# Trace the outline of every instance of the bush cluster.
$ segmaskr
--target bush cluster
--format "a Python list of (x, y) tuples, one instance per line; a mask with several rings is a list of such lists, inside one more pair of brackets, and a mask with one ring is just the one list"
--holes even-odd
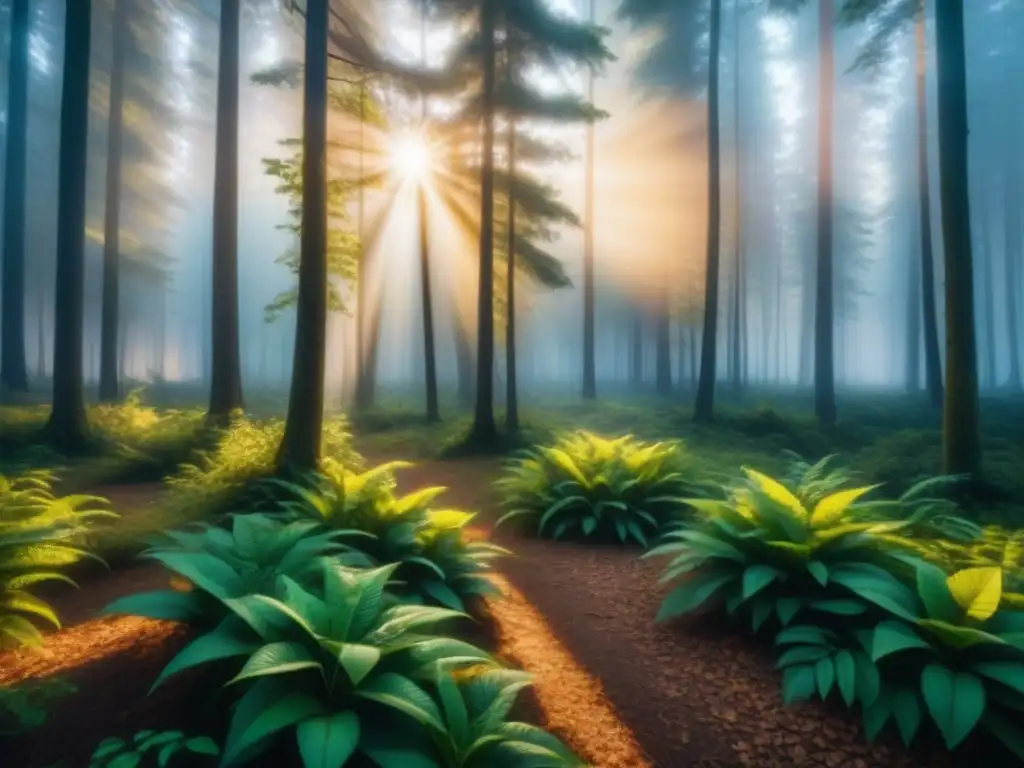
[(468, 617), (464, 610), (468, 597), (494, 590), (485, 576), (490, 558), (505, 552), (484, 542), (467, 541), (462, 529), (471, 516), (454, 510), (432, 510), (429, 503), (444, 489), (430, 488), (402, 497), (395, 496), (390, 464), (361, 473), (329, 461), (323, 475), (263, 483), (263, 491), (279, 499), (261, 512), (232, 513), (227, 527), (208, 524), (169, 533), (154, 541), (144, 556), (157, 560), (188, 583), (189, 588), (142, 593), (117, 600), (106, 611), (188, 622), (201, 633), (166, 666), (154, 687), (183, 670), (201, 666), (231, 701), (231, 718), (223, 744), (222, 766), (238, 765), (268, 750), (286, 732), (293, 732), (303, 765), (337, 767), (369, 761), (381, 768), (428, 766), (500, 767), (581, 765), (579, 759), (553, 736), (534, 726), (508, 720), (518, 692), (529, 682), (523, 673), (505, 668), (487, 652), (462, 639), (455, 623)]
[(29, 590), (33, 586), (48, 581), (62, 581), (75, 585), (62, 569), (94, 556), (81, 545), (94, 519), (117, 517), (105, 507), (105, 499), (87, 495), (57, 496), (52, 491), (52, 475), (37, 471), (10, 478), (0, 474), (0, 650), (25, 646), (39, 647), (43, 641), (38, 628), (31, 619), (40, 619), (57, 628), (61, 624), (52, 607)]
[(683, 519), (687, 513), (686, 499), (701, 492), (693, 461), (680, 442), (646, 443), (627, 436), (608, 440), (585, 430), (561, 436), (552, 446), (540, 446), (527, 450), (508, 464), (506, 473), (496, 484), (503, 494), (503, 505), (507, 511), (498, 521), (497, 526), (513, 520), (537, 535), (556, 539), (569, 538), (634, 542), (646, 546), (669, 526)]
[(865, 501), (874, 487), (848, 487), (849, 476), (817, 464), (784, 483), (752, 470), (722, 500), (692, 499), (697, 516), (664, 535), (664, 542), (644, 556), (671, 555), (663, 579), (677, 584), (660, 606), (659, 621), (701, 611), (722, 611), (775, 640), (785, 702), (834, 696), (861, 709), (866, 735), (872, 740), (891, 722), (908, 746), (924, 726), (935, 727), (951, 751), (977, 730), (986, 731), (1023, 759), (1024, 749), (1018, 726), (1024, 714), (1024, 613), (1020, 596), (1005, 589), (1021, 583), (1019, 536), (996, 542), (993, 535), (954, 515), (944, 501), (928, 494), (949, 479), (923, 480), (895, 501)]

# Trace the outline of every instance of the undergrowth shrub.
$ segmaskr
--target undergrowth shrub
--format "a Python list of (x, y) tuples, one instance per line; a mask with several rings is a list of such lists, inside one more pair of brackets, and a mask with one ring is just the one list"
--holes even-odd
[(872, 660), (891, 663), (883, 669), (886, 682), (878, 699), (864, 710), (864, 719), (869, 738), (879, 731), (889, 717), (896, 719), (905, 742), (910, 743), (926, 713), (942, 735), (948, 750), (957, 747), (978, 727), (986, 729), (1024, 761), (1024, 738), (1018, 726), (1024, 716), (1024, 612), (1003, 606), (1002, 570), (996, 566), (961, 570), (949, 575), (937, 566), (922, 562), (916, 570), (916, 610), (911, 616), (895, 616), (878, 624), (872, 635)]
[(412, 465), (399, 461), (383, 464), (361, 473), (334, 463), (326, 463), (321, 473), (304, 477), (298, 482), (275, 480), (269, 481), (293, 497), (279, 505), (284, 513), (296, 519), (311, 521), (330, 530), (361, 534), (351, 538), (350, 543), (376, 565), (396, 564), (397, 568), (393, 588), (406, 602), (434, 604), (462, 611), (471, 597), (498, 594), (488, 576), (495, 558), (509, 553), (504, 549), (486, 541), (467, 538), (466, 526), (476, 516), (462, 510), (432, 508), (432, 502), (445, 491), (445, 487), (427, 487), (402, 496), (396, 496), (393, 471)]
[(44, 639), (29, 617), (40, 619), (59, 629), (59, 619), (50, 605), (30, 592), (27, 588), (45, 581), (62, 581), (75, 586), (74, 582), (60, 570), (87, 558), (100, 559), (79, 545), (93, 521), (100, 518), (117, 518), (116, 514), (102, 507), (106, 501), (98, 497), (82, 495), (56, 497), (52, 490), (52, 476), (44, 472), (31, 472), (11, 479), (0, 474), (0, 649), (23, 646), (40, 647)]
[(630, 436), (608, 439), (584, 431), (561, 436), (552, 446), (536, 446), (508, 463), (505, 476), (495, 482), (503, 496), (502, 505), (508, 511), (497, 521), (498, 526), (514, 521), (539, 536), (557, 539), (570, 537), (600, 540), (634, 541), (645, 547), (669, 526), (684, 519), (689, 510), (685, 499), (701, 493), (703, 488), (698, 478), (692, 458), (681, 443), (645, 443)]
[(97, 745), (91, 757), (89, 768), (126, 768), (130, 766), (158, 766), (162, 768), (169, 766), (182, 766), (211, 765), (219, 754), (219, 747), (214, 740), (207, 736), (190, 737), (178, 730), (158, 731), (148, 729), (136, 732), (130, 740), (107, 738)]
[(747, 469), (747, 483), (732, 488), (726, 500), (692, 499), (699, 517), (664, 536), (667, 542), (645, 556), (673, 555), (661, 580), (681, 580), (663, 602), (657, 618), (662, 620), (706, 608), (724, 609), (728, 614), (749, 616), (754, 632), (768, 625), (773, 629), (785, 703), (837, 695), (847, 706), (860, 705), (866, 736), (872, 741), (891, 722), (908, 746), (926, 724), (939, 732), (950, 751), (976, 730), (984, 729), (1024, 760), (1024, 741), (1018, 727), (1024, 707), (1024, 596), (1008, 591), (1002, 562), (1020, 563), (1020, 535), (984, 529), (958, 515), (955, 505), (933, 494), (958, 478), (940, 477), (921, 480), (895, 500), (868, 501), (863, 499), (875, 486), (848, 487), (855, 475), (824, 460), (814, 465), (797, 461), (784, 483)]
[[(242, 417), (234, 420), (224, 431), (213, 449), (200, 455), (195, 462), (182, 465), (177, 474), (167, 479), (172, 499), (177, 499), (179, 506), (225, 511), (230, 507), (251, 509), (255, 507), (272, 508), (274, 499), (267, 496), (271, 487), (257, 482), (277, 474), (276, 457), (284, 432), (284, 422), (278, 419), (261, 422)], [(326, 460), (353, 467), (360, 467), (363, 459), (354, 450), (347, 423), (343, 417), (336, 417), (324, 422), (321, 451)]]
[(674, 554), (661, 581), (685, 578), (664, 600), (658, 614), (659, 621), (687, 614), (711, 602), (723, 606), (730, 615), (747, 614), (756, 632), (769, 619), (784, 627), (799, 615), (827, 613), (850, 618), (865, 613), (873, 603), (909, 605), (912, 594), (883, 566), (896, 567), (895, 552), (911, 548), (895, 535), (904, 524), (897, 521), (865, 521), (857, 517), (857, 500), (873, 489), (866, 487), (830, 492), (832, 487), (813, 485), (792, 491), (783, 484), (756, 471), (745, 469), (748, 481), (732, 489), (726, 501), (693, 499), (688, 502), (699, 511), (697, 519), (663, 535), (666, 542), (647, 553), (645, 557)]
[[(184, 582), (184, 587), (138, 593), (119, 598), (105, 608), (103, 612), (145, 616), (151, 618), (185, 622), (205, 630), (218, 626), (230, 613), (227, 601), (253, 594), (274, 595), (279, 578), (286, 576), (297, 583), (306, 584), (319, 573), (321, 559), (329, 557), (349, 565), (369, 566), (368, 560), (341, 541), (347, 533), (343, 531), (316, 531), (314, 523), (301, 521), (285, 522), (265, 514), (232, 515), (230, 529), (207, 524), (198, 525), (191, 530), (170, 531), (158, 538), (142, 556), (160, 563)], [(173, 674), (176, 665), (172, 661), (163, 675)]]

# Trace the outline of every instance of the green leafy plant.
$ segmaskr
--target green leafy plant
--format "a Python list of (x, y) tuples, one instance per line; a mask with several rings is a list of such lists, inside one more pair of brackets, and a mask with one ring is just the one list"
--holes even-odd
[[(482, 665), (457, 672), (446, 669), (438, 670), (435, 686), (445, 729), (428, 731), (423, 741), (422, 751), (431, 757), (433, 766), (458, 766), (462, 768), (526, 768), (530, 766), (585, 766), (584, 762), (553, 735), (533, 725), (507, 720), (518, 695), (529, 683), (529, 675), (524, 672)], [(398, 767), (398, 763), (384, 761), (381, 765)], [(371, 758), (380, 753), (370, 751)]]
[(0, 686), (0, 735), (16, 735), (40, 726), (46, 722), (48, 713), (46, 705), (58, 699), (76, 693), (77, 687), (61, 677), (52, 677), (39, 680), (27, 681), (7, 686)]
[[(277, 475), (276, 455), (284, 430), (283, 422), (279, 420), (257, 421), (242, 417), (235, 419), (223, 432), (215, 448), (200, 454), (195, 462), (181, 466), (178, 473), (168, 478), (167, 482), (178, 504), (215, 511), (232, 507), (250, 509), (275, 500), (266, 498), (270, 486), (257, 482)], [(322, 451), (347, 467), (360, 467), (363, 460), (353, 449), (347, 422), (342, 416), (325, 421), (322, 439)], [(246, 492), (254, 485), (260, 487), (250, 495)]]
[(443, 487), (424, 488), (403, 496), (395, 496), (394, 470), (412, 466), (406, 462), (390, 462), (360, 473), (336, 464), (327, 464), (320, 474), (307, 476), (302, 484), (277, 480), (269, 481), (291, 492), (294, 499), (281, 505), (286, 513), (303, 520), (311, 520), (332, 530), (360, 532), (364, 535), (351, 541), (375, 565), (396, 564), (394, 591), (405, 601), (438, 605), (461, 611), (466, 610), (466, 601), (474, 595), (497, 594), (488, 576), (495, 558), (509, 554), (507, 550), (485, 541), (468, 539), (465, 528), (475, 515), (457, 510), (431, 508), (432, 501), (447, 489)]
[(661, 581), (682, 580), (664, 600), (658, 614), (659, 621), (685, 615), (713, 601), (723, 605), (729, 614), (748, 613), (756, 632), (772, 615), (782, 627), (790, 624), (797, 616), (808, 611), (840, 617), (857, 617), (877, 607), (905, 617), (913, 610), (913, 593), (888, 570), (904, 564), (893, 555), (902, 552), (896, 532), (905, 524), (898, 521), (860, 521), (856, 502), (873, 487), (854, 488), (823, 496), (809, 509), (799, 496), (774, 479), (746, 468), (748, 483), (734, 488), (726, 501), (694, 499), (687, 502), (701, 514), (698, 519), (664, 535), (665, 542), (644, 556), (672, 555)]
[(558, 539), (566, 536), (636, 542), (645, 546), (670, 525), (684, 519), (689, 509), (683, 497), (699, 495), (701, 488), (681, 443), (645, 443), (628, 436), (610, 440), (585, 431), (562, 436), (553, 446), (539, 446), (508, 463), (506, 475), (495, 483), (503, 494), (503, 506), (508, 510), (495, 525), (502, 525), (514, 520), (526, 525), (538, 535)]
[(359, 534), (348, 531), (317, 531), (315, 523), (303, 521), (285, 522), (263, 514), (232, 515), (230, 530), (207, 524), (198, 525), (195, 529), (166, 532), (143, 556), (159, 562), (191, 586), (187, 589), (167, 589), (134, 594), (117, 599), (104, 609), (104, 613), (119, 613), (186, 622), (210, 628), (229, 614), (227, 600), (253, 594), (275, 594), (278, 576), (287, 576), (303, 584), (319, 576), (319, 559), (331, 557), (356, 566), (369, 565), (368, 560), (339, 540)]
[(808, 699), (816, 695), (824, 700), (834, 692), (839, 694), (846, 705), (851, 706), (856, 702), (865, 707), (870, 706), (878, 697), (882, 682), (879, 670), (870, 653), (872, 632), (864, 630), (844, 631), (812, 624), (804, 624), (787, 627), (778, 633), (774, 642), (781, 652), (776, 667), (783, 670), (782, 692), (784, 701), (790, 703)]
[(13, 478), (0, 476), (0, 649), (22, 646), (40, 647), (44, 642), (38, 628), (25, 616), (33, 616), (59, 628), (61, 623), (50, 605), (28, 591), (28, 587), (46, 581), (62, 581), (75, 586), (74, 582), (59, 570), (88, 558), (104, 562), (79, 545), (94, 519), (117, 517), (113, 512), (97, 507), (106, 501), (94, 496), (78, 495), (57, 497), (52, 493), (51, 478), (47, 473), (33, 472)]
[[(877, 661), (894, 658), (905, 675), (920, 683), (903, 687), (900, 701), (883, 694), (864, 714), (880, 727), (890, 714), (911, 724), (921, 722), (920, 712), (927, 712), (951, 750), (958, 745), (978, 726), (986, 728), (1024, 759), (1024, 740), (1012, 724), (1024, 716), (1024, 612), (1000, 608), (1002, 593), (1002, 571), (996, 567), (970, 568), (948, 575), (938, 566), (921, 562), (917, 570), (917, 592), (922, 610), (911, 621), (892, 619), (879, 623), (872, 637), (872, 658)], [(917, 728), (906, 726), (904, 737), (909, 742)]]
[(294, 726), (302, 762), (307, 767), (344, 765), (358, 749), (369, 755), (383, 768), (414, 765), (416, 756), (402, 752), (402, 740), (407, 734), (413, 744), (424, 729), (445, 732), (442, 712), (422, 683), (436, 679), (439, 670), (450, 665), (492, 662), (489, 654), (463, 641), (425, 633), (424, 629), (465, 614), (432, 606), (389, 605), (385, 589), (395, 570), (395, 565), (371, 570), (354, 570), (326, 560), (321, 561), (323, 580), (320, 592), (308, 591), (287, 576), (280, 577), (281, 600), (261, 594), (225, 600), (232, 612), (211, 634), (192, 642), (170, 664), (177, 671), (218, 659), (237, 659), (239, 671), (227, 684), (245, 688), (234, 710), (224, 749), (223, 767), (237, 765), (264, 751), (279, 733)]
[(206, 736), (187, 737), (182, 731), (174, 730), (163, 731), (143, 730), (134, 734), (133, 739), (106, 738), (95, 748), (88, 768), (136, 768), (143, 765), (155, 765), (164, 768), (172, 763), (183, 766), (194, 766), (205, 757), (214, 758), (219, 755), (220, 749), (214, 740)]

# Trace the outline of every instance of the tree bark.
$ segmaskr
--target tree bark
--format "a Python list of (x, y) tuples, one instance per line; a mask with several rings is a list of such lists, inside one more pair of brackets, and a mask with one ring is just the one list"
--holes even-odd
[(99, 386), (99, 399), (108, 403), (119, 398), (118, 364), (117, 358), (120, 290), (120, 209), (122, 192), (123, 113), (124, 91), (124, 64), (128, 33), (127, 14), (127, 0), (115, 0), (113, 14), (112, 62), (110, 81), (110, 96), (108, 117), (102, 293)]
[(719, 297), (721, 176), (720, 171), (719, 60), (721, 37), (721, 0), (711, 0), (708, 102), (708, 221), (703, 330), (699, 378), (694, 409), (694, 421), (707, 422), (713, 419), (716, 378), (717, 328)]
[(285, 431), (277, 458), (280, 469), (311, 471), (319, 467), (323, 420), (328, 278), (327, 259), (327, 93), (329, 0), (309, 0), (306, 11), (301, 224), (300, 258), (293, 367)]
[(1020, 390), (1022, 382), (1019, 316), (1019, 303), (1020, 281), (1019, 262), (1024, 244), (1024, 226), (1021, 222), (1020, 215), (1021, 207), (1020, 176), (1011, 169), (1006, 175), (1007, 188), (1004, 203), (1004, 256), (1006, 317), (1009, 371), (1007, 383), (1012, 390)]
[(942, 407), (943, 389), (936, 302), (935, 270), (931, 224), (931, 199), (928, 151), (926, 70), (927, 63), (924, 16), (923, 11), (918, 13), (915, 25), (916, 55), (917, 67), (916, 80), (919, 210), (921, 246), (920, 254), (921, 264), (920, 274), (924, 340), (925, 372), (926, 388), (931, 405), (936, 408)]
[(823, 0), (820, 6), (819, 31), (820, 60), (819, 75), (819, 162), (816, 290), (815, 313), (815, 409), (819, 422), (823, 426), (833, 426), (836, 421), (834, 356), (834, 300), (833, 245), (834, 213), (832, 160), (833, 156), (834, 64), (834, 0)]
[(64, 64), (61, 104), (55, 307), (52, 411), (47, 427), (49, 440), (60, 452), (73, 453), (85, 448), (89, 440), (84, 391), (83, 359), (84, 289), (84, 232), (85, 228), (90, 48), (91, 44), (91, 0), (66, 0)]
[(30, 25), (29, 0), (14, 0), (11, 8), (6, 138), (4, 175), (2, 305), (0, 324), (0, 385), (14, 391), (28, 391), (25, 334), (25, 235), (28, 91), (29, 69), (29, 39)]
[[(431, 276), (431, 265), (429, 233), (428, 210), (424, 178), (417, 181), (417, 200), (420, 254), (421, 300), (424, 347), (424, 361), (426, 416), (427, 421), (432, 423), (440, 420), (438, 396)], [(427, 26), (428, 0), (422, 0), (420, 40), (422, 66), (427, 67)], [(427, 114), (427, 97), (421, 93), (421, 123), (425, 129)]]
[(668, 290), (664, 287), (659, 302), (655, 342), (655, 384), (657, 396), (668, 398), (672, 393), (671, 356), (671, 344), (670, 340), (671, 318), (669, 310), (669, 301)]
[(478, 296), (477, 373), (476, 398), (473, 423), (468, 440), (481, 446), (497, 442), (498, 434), (494, 416), (494, 343), (493, 290), (494, 268), (493, 260), (494, 208), (494, 135), (496, 72), (495, 34), (496, 30), (496, 0), (481, 0), (482, 72), (483, 154), (481, 166), (481, 191), (480, 248)]
[(355, 400), (356, 411), (363, 411), (372, 406), (373, 396), (370, 381), (366, 329), (368, 292), (366, 283), (368, 278), (368, 253), (365, 240), (365, 133), (367, 87), (366, 76), (360, 79), (360, 110), (358, 132), (358, 171), (359, 183), (357, 197), (357, 230), (359, 241), (359, 257), (357, 277), (357, 292), (355, 322), (355, 331), (357, 351), (357, 374)]
[(209, 417), (223, 420), (235, 410), (243, 407), (240, 353), (238, 287), (238, 162), (240, 30), (240, 0), (221, 0), (214, 197), (214, 223), (212, 289), (212, 350)]
[(644, 371), (644, 315), (640, 307), (635, 307), (633, 311), (630, 350), (630, 382), (634, 389), (639, 390), (643, 387)]
[(736, 0), (734, 4), (734, 151), (734, 270), (732, 288), (732, 308), (730, 355), (730, 373), (734, 395), (739, 396), (743, 387), (742, 364), (743, 316), (743, 305), (746, 301), (744, 281), (744, 273), (742, 183), (742, 125), (740, 119), (741, 111), (740, 70), (741, 14), (740, 1)]
[[(583, 265), (583, 352), (582, 397), (588, 400), (596, 399), (596, 339), (594, 251), (594, 209), (595, 124), (591, 122), (587, 125), (585, 157), (585, 177), (583, 231), (584, 242)], [(594, 104), (596, 74), (592, 66), (588, 71), (587, 92), (587, 102)], [(593, 25), (596, 21), (596, 0), (589, 0), (588, 20)]]
[(946, 328), (946, 389), (943, 412), (943, 473), (978, 475), (981, 470), (976, 338), (973, 286), (974, 282), (969, 198), (967, 98), (963, 0), (936, 0), (936, 25), (938, 73), (939, 155), (941, 214), (944, 247)]
[(517, 387), (515, 274), (516, 262), (516, 204), (513, 181), (516, 173), (516, 127), (514, 119), (510, 117), (508, 129), (508, 169), (510, 182), (508, 193), (507, 262), (506, 297), (506, 403), (505, 432), (509, 435), (516, 433), (519, 428), (518, 397)]

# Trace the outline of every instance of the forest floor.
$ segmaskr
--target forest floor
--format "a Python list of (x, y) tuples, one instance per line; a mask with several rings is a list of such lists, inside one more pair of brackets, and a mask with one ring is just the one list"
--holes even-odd
[[(638, 560), (636, 551), (530, 540), (503, 533), (495, 538), (516, 554), (500, 564), (499, 584), (505, 597), (489, 604), (496, 652), (534, 675), (533, 719), (562, 737), (599, 768), (737, 768), (741, 767), (883, 768), (909, 766), (940, 768), (948, 761), (937, 754), (909, 753), (892, 742), (871, 746), (865, 741), (854, 714), (818, 702), (783, 707), (771, 653), (713, 624), (696, 621), (670, 626), (655, 626), (653, 619), (661, 594), (658, 565)], [(179, 625), (130, 617), (94, 617), (99, 608), (118, 596), (167, 586), (170, 574), (148, 563), (99, 575), (75, 590), (47, 596), (66, 623), (41, 652), (0, 653), (0, 685), (59, 676), (78, 690), (55, 701), (50, 719), (7, 752), (20, 768), (46, 768), (63, 757), (67, 768), (84, 766), (93, 746), (106, 736), (129, 734), (144, 727), (171, 727), (183, 719), (178, 709), (188, 677), (147, 698), (146, 692), (161, 668), (189, 637)], [(495, 459), (466, 459), (455, 461), (426, 460), (398, 474), (400, 492), (430, 485), (446, 485), (445, 505), (480, 511), (479, 531), (485, 534), (497, 501), (491, 487), (500, 466)], [(126, 518), (141, 514), (162, 495), (160, 484), (92, 488)], [(370, 465), (396, 457), (396, 453), (361, 446)]]

